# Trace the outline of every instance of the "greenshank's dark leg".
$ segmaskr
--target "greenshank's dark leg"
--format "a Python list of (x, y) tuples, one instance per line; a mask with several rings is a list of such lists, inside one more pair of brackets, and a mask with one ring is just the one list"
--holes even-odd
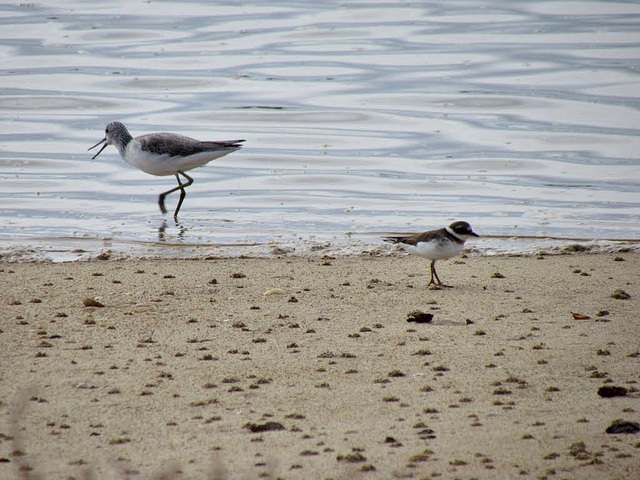
[(180, 197), (176, 209), (173, 217), (177, 219), (178, 213), (184, 200), (186, 196), (185, 188), (189, 186), (193, 183), (193, 178), (189, 176), (185, 173), (181, 171), (177, 172), (183, 176), (187, 179), (187, 183), (181, 184), (178, 174), (176, 174), (180, 188)]
[[(176, 191), (180, 190), (180, 197), (176, 209), (174, 213), (174, 218), (177, 218), (180, 208), (186, 196), (185, 188), (189, 186), (193, 183), (193, 179), (185, 173), (179, 170), (175, 175), (178, 182), (177, 186), (159, 195), (158, 203), (161, 211), (166, 215), (167, 211), (164, 204), (164, 200), (167, 195)], [(180, 179), (179, 175), (181, 175), (187, 179), (187, 182), (183, 184)]]

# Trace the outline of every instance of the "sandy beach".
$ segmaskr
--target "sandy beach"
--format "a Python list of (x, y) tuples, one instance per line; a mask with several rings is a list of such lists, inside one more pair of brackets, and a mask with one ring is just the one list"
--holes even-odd
[[(449, 478), (632, 479), (640, 472), (640, 433), (605, 433), (614, 420), (640, 422), (640, 328), (638, 321), (640, 290), (640, 253), (624, 252), (518, 256), (467, 256), (437, 263), (439, 277), (454, 288), (428, 290), (428, 261), (404, 255), (300, 258), (176, 260), (97, 260), (67, 263), (0, 263), (2, 319), (0, 326), (0, 478), (81, 479), (85, 478), (336, 479)], [(410, 313), (417, 310), (434, 315), (430, 323), (407, 322)]]

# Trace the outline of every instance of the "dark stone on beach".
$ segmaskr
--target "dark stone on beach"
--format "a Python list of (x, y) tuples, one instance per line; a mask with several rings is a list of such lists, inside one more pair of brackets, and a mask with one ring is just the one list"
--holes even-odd
[(285, 428), (282, 424), (278, 422), (269, 421), (263, 424), (248, 423), (243, 426), (248, 429), (253, 433), (261, 432), (272, 431), (284, 430)]
[(627, 389), (623, 387), (615, 386), (603, 386), (598, 389), (598, 395), (604, 398), (609, 398), (621, 396), (627, 396)]
[(613, 421), (611, 425), (606, 429), (606, 434), (634, 434), (640, 432), (640, 424), (635, 422), (626, 421), (624, 420), (618, 419)]
[(433, 318), (433, 314), (427, 313), (417, 310), (409, 313), (407, 318), (407, 322), (424, 323), (430, 323)]

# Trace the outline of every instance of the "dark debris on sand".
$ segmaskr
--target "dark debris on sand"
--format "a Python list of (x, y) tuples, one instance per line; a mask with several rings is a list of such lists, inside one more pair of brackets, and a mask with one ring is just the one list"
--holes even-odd
[(424, 323), (430, 323), (433, 318), (433, 314), (423, 312), (419, 310), (416, 310), (409, 313), (407, 317), (407, 322)]

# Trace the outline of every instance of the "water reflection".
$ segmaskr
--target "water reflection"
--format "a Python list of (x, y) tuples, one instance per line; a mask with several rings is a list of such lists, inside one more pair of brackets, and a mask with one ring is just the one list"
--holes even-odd
[(175, 236), (167, 234), (168, 223), (166, 219), (163, 219), (162, 222), (158, 228), (158, 242), (166, 242), (185, 241), (185, 235), (188, 231), (188, 228), (183, 225), (179, 220), (174, 217), (173, 225), (176, 229), (176, 232)]

